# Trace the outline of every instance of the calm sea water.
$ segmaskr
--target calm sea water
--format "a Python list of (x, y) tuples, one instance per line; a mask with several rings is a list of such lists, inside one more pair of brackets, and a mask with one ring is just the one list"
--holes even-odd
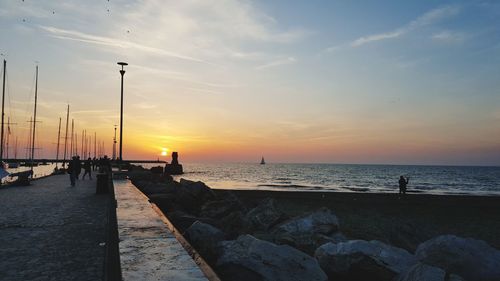
[[(398, 192), (399, 175), (409, 176), (410, 180), (408, 187), (410, 192), (442, 194), (500, 195), (500, 167), (433, 166), (391, 165), (299, 164), (191, 164), (183, 164), (185, 174), (174, 178), (178, 179), (183, 178), (202, 181), (212, 188), (233, 189), (276, 190), (341, 191), (364, 192)], [(143, 165), (149, 167), (158, 165)]]

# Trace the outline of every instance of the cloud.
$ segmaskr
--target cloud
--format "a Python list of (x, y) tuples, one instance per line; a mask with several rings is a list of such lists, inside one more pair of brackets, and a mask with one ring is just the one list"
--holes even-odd
[(293, 57), (286, 57), (288, 58), (279, 59), (256, 67), (256, 69), (264, 69), (277, 66), (292, 64), (296, 62), (297, 60)]
[(427, 12), (416, 19), (405, 25), (392, 31), (376, 34), (364, 36), (357, 39), (350, 43), (350, 47), (358, 47), (370, 43), (388, 39), (396, 38), (406, 34), (412, 31), (421, 27), (427, 26), (448, 18), (455, 16), (460, 13), (460, 8), (457, 6), (446, 6), (437, 8)]
[(431, 38), (435, 41), (437, 41), (445, 43), (459, 43), (464, 41), (465, 39), (465, 35), (463, 34), (464, 33), (445, 30), (437, 33), (433, 34)]
[(204, 62), (203, 60), (188, 56), (173, 52), (167, 51), (162, 49), (139, 44), (114, 38), (95, 35), (84, 33), (79, 31), (62, 29), (54, 27), (46, 26), (38, 26), (43, 30), (50, 33), (55, 38), (77, 41), (93, 44), (103, 45), (118, 48), (129, 48), (138, 50), (153, 54), (171, 57), (179, 59), (197, 62)]

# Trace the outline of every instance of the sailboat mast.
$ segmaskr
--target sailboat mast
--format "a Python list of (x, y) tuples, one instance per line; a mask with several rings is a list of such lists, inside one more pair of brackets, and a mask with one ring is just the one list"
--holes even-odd
[(32, 133), (33, 133), (32, 139), (31, 154), (31, 171), (33, 171), (34, 157), (35, 142), (36, 124), (37, 103), (37, 94), (38, 74), (38, 64), (36, 67), (35, 92), (35, 99), (34, 112), (33, 125), (33, 129)]
[(18, 160), (17, 159), (17, 155), (18, 143), (18, 138), (17, 135), (15, 139), (14, 154), (14, 159)]
[(63, 162), (63, 169), (65, 166), (66, 157), (67, 147), (68, 133), (69, 115), (69, 105), (68, 103), (67, 110), (66, 126), (65, 133), (64, 151)]
[(9, 143), (10, 127), (10, 117), (8, 117), (7, 124), (7, 131), (5, 145), (6, 156), (5, 159), (9, 159)]
[(1, 137), (0, 144), (0, 161), (4, 160), (3, 159), (4, 138), (4, 106), (5, 94), (6, 66), (6, 61), (4, 58), (3, 63), (3, 77), (2, 96), (2, 103), (1, 122)]
[(58, 135), (57, 141), (56, 156), (56, 166), (57, 168), (57, 163), (59, 159), (59, 151), (60, 139), (61, 123), (61, 117), (59, 118)]
[(70, 153), (73, 157), (75, 155), (74, 152), (73, 148), (74, 134), (74, 119), (72, 119), (71, 132), (71, 142), (70, 149)]
[(33, 128), (31, 124), (32, 124), (33, 120), (32, 116), (30, 116), (29, 126), (29, 130), (28, 141), (25, 149), (25, 153), (26, 165), (29, 162), (30, 150), (32, 134), (32, 130)]

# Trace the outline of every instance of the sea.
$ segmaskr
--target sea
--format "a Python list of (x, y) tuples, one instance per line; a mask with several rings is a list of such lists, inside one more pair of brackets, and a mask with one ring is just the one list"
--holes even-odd
[[(500, 196), (500, 167), (460, 166), (393, 165), (334, 164), (286, 164), (270, 163), (263, 165), (251, 163), (227, 163), (217, 164), (183, 163), (184, 174), (174, 177), (177, 181), (181, 178), (197, 181), (202, 181), (212, 188), (225, 189), (237, 189), (295, 191), (367, 192), (376, 193), (390, 193), (399, 192), (398, 181), (401, 175), (409, 177), (408, 192), (413, 193), (466, 195), (487, 195)], [(159, 164), (142, 164), (146, 169)]]

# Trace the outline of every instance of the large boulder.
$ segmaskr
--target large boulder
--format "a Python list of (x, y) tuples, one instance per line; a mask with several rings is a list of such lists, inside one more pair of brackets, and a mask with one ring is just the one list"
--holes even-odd
[(419, 245), (416, 251), (416, 255), (417, 259), (427, 264), (439, 267), (448, 272), (454, 273), (459, 275), (467, 280), (476, 280), (480, 281), (493, 280), (500, 280), (500, 251), (490, 246), (485, 241), (468, 238), (464, 238), (451, 235), (442, 235), (431, 239)]
[(158, 194), (175, 193), (179, 187), (179, 183), (175, 182), (166, 183), (149, 181), (147, 180), (138, 180), (133, 182), (135, 186), (136, 186), (144, 193), (148, 195), (153, 194)]
[(206, 185), (203, 182), (199, 181), (195, 182), (195, 181), (188, 180), (181, 178), (180, 180), (180, 184), (188, 191), (199, 200), (204, 202), (204, 201), (217, 199), (216, 198), (216, 196), (214, 192)]
[(279, 244), (287, 244), (302, 250), (309, 252), (314, 251), (319, 245), (316, 243), (318, 234), (325, 235), (330, 235), (335, 233), (338, 229), (339, 223), (337, 218), (328, 208), (322, 208), (318, 210), (301, 216), (293, 218), (275, 226), (272, 230), (272, 232), (275, 236), (275, 241)]
[(182, 187), (177, 190), (176, 195), (176, 202), (180, 205), (181, 209), (182, 210), (194, 215), (198, 214), (200, 210), (200, 206), (204, 203), (194, 195), (188, 190)]
[(448, 276), (446, 272), (440, 268), (432, 266), (427, 265), (422, 263), (417, 263), (408, 270), (397, 277), (394, 281), (463, 281), (463, 279), (459, 276), (452, 274)]
[(215, 262), (216, 256), (216, 247), (219, 242), (224, 240), (224, 233), (220, 230), (213, 226), (199, 221), (195, 221), (185, 232), (184, 235), (195, 249), (210, 263)]
[(165, 212), (169, 212), (177, 210), (181, 207), (176, 203), (176, 195), (171, 193), (163, 194), (164, 193), (159, 193), (157, 194), (152, 194), (148, 195), (150, 202), (155, 203), (161, 210)]
[(152, 175), (151, 171), (145, 169), (139, 166), (133, 166), (133, 168), (128, 171), (127, 176), (133, 181), (146, 180), (150, 180), (152, 176)]
[(274, 199), (270, 198), (267, 198), (262, 201), (254, 208), (249, 211), (246, 216), (246, 219), (249, 223), (249, 229), (256, 230), (261, 230), (265, 231), (272, 227), (283, 219), (285, 215), (275, 206), (276, 203)]
[(208, 201), (201, 207), (200, 216), (214, 218), (221, 218), (226, 216), (232, 213), (238, 211), (242, 211), (243, 207), (239, 201), (221, 200), (216, 200), (214, 201)]
[(248, 224), (242, 212), (240, 211), (235, 211), (237, 212), (233, 212), (219, 220), (219, 225), (226, 235), (228, 239), (234, 239), (240, 235), (246, 233), (247, 226)]
[(352, 241), (337, 243), (338, 244), (330, 243), (324, 244), (315, 251), (315, 256), (321, 267), (328, 275), (333, 280), (390, 280), (405, 271), (416, 263), (415, 257), (405, 250), (388, 245), (378, 241), (350, 240)]
[(242, 235), (237, 240), (229, 241), (223, 241), (219, 243), (219, 251), (220, 255), (216, 264), (218, 273), (223, 280), (234, 280), (245, 281), (249, 280), (278, 281), (327, 280), (327, 277), (320, 267), (315, 259), (289, 246), (285, 245), (280, 246), (269, 242), (260, 240), (250, 235)]
[(201, 218), (182, 211), (177, 210), (175, 211), (169, 212), (166, 214), (169, 219), (180, 232), (183, 232), (191, 226), (194, 222), (199, 221), (200, 221), (207, 224), (213, 225), (213, 226), (218, 224), (215, 220), (208, 218)]

